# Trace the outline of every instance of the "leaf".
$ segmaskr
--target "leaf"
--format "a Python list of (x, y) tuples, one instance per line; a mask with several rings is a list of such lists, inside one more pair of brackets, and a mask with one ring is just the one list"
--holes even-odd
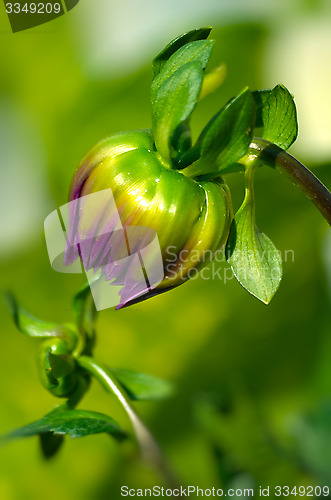
[(162, 400), (172, 395), (174, 391), (172, 386), (169, 382), (153, 376), (129, 370), (119, 369), (108, 369), (127, 393), (131, 400)]
[(64, 441), (64, 439), (63, 435), (58, 435), (51, 432), (46, 432), (39, 435), (40, 439), (41, 449), (44, 457), (47, 459), (51, 458), (58, 452)]
[(56, 435), (67, 435), (72, 438), (83, 437), (88, 435), (106, 432), (119, 440), (125, 439), (126, 435), (112, 418), (106, 415), (100, 413), (76, 409), (58, 410), (56, 409), (41, 419), (11, 432), (5, 436), (5, 439), (10, 439), (27, 437), (51, 432)]
[(178, 155), (182, 155), (186, 152), (189, 151), (192, 146), (191, 133), (190, 125), (186, 122), (182, 122), (176, 129), (172, 138), (171, 145), (177, 153)]
[(294, 101), (288, 90), (282, 85), (278, 85), (273, 89), (272, 89), (268, 98), (263, 104), (262, 110), (263, 134), (263, 138), (268, 140), (285, 150), (289, 148), (297, 138), (298, 130), (296, 109)]
[(159, 73), (169, 58), (179, 49), (186, 44), (193, 41), (207, 39), (210, 33), (212, 28), (206, 27), (192, 30), (177, 37), (173, 40), (154, 58), (153, 63), (153, 77), (155, 78)]
[(162, 69), (155, 79), (153, 80), (151, 88), (151, 99), (153, 104), (158, 89), (173, 73), (186, 64), (195, 61), (201, 64), (202, 69), (205, 69), (209, 61), (214, 43), (212, 40), (199, 40), (187, 44), (175, 52), (164, 65)]
[(247, 152), (252, 136), (255, 119), (256, 106), (252, 94), (249, 89), (245, 89), (243, 92), (229, 102), (220, 112), (216, 114), (203, 131), (199, 139), (201, 160), (197, 166), (201, 173), (207, 173), (208, 169), (212, 171), (218, 170), (221, 171), (233, 163), (235, 163), (243, 157)]
[(42, 339), (52, 337), (66, 337), (69, 331), (68, 328), (62, 325), (50, 322), (46, 322), (38, 319), (29, 314), (24, 308), (20, 306), (12, 294), (8, 293), (6, 297), (17, 328), (23, 333), (29, 336)]
[(253, 186), (253, 170), (251, 167), (246, 173), (246, 193), (244, 201), (242, 205), (235, 216), (231, 226), (229, 238), (227, 243), (226, 254), (227, 260), (231, 266), (235, 276), (242, 286), (253, 295), (266, 304), (269, 304), (277, 289), (280, 283), (282, 274), (282, 263), (279, 253), (269, 238), (259, 230), (255, 223), (255, 206)]
[(261, 90), (253, 91), (252, 94), (257, 106), (256, 111), (256, 120), (255, 127), (262, 127), (263, 125), (262, 113), (263, 107), (264, 106), (272, 91), (272, 89), (263, 89)]
[(191, 62), (183, 66), (167, 79), (160, 87), (157, 92), (153, 107), (153, 122), (154, 136), (157, 149), (166, 162), (170, 162), (171, 156), (170, 144), (174, 133), (178, 126), (187, 119), (193, 110), (197, 102), (203, 79), (203, 72), (201, 66), (198, 62)]

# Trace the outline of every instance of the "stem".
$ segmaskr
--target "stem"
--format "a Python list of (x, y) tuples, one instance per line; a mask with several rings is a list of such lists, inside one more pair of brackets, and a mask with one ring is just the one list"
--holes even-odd
[(73, 356), (77, 358), (84, 353), (85, 354), (89, 355), (95, 341), (94, 323), (97, 310), (96, 311), (91, 291), (91, 284), (100, 278), (98, 274), (90, 278), (86, 284), (75, 294), (72, 305), (78, 332), (78, 337), (77, 344), (73, 352)]
[(250, 146), (249, 154), (271, 167), (276, 169), (285, 174), (292, 180), (295, 185), (302, 189), (305, 194), (312, 202), (331, 226), (331, 193), (319, 180), (313, 173), (297, 160), (285, 151), (274, 144), (262, 138), (254, 138)]
[(130, 420), (143, 456), (146, 460), (156, 466), (169, 484), (176, 487), (177, 483), (164, 460), (162, 453), (157, 443), (151, 433), (141, 420), (132, 406), (127, 395), (115, 378), (111, 376), (111, 371), (87, 356), (82, 356), (77, 359), (77, 363), (97, 379), (106, 390), (106, 391), (115, 395), (125, 410)]
[(84, 350), (86, 342), (86, 337), (87, 337), (85, 332), (83, 328), (78, 327), (78, 337), (77, 344), (73, 352), (72, 353), (73, 357), (78, 358)]

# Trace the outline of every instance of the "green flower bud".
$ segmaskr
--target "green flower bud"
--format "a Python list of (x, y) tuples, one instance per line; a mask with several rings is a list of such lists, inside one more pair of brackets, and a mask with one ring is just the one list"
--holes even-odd
[(56, 337), (55, 339), (44, 341), (41, 347), (39, 358), (40, 373), (41, 381), (44, 387), (53, 394), (58, 397), (68, 397), (75, 389), (77, 385), (77, 368), (75, 360), (71, 357), (67, 342)]
[[(69, 197), (70, 201), (107, 189), (111, 189), (123, 227), (141, 226), (153, 229), (157, 234), (162, 255), (164, 278), (157, 288), (148, 292), (140, 300), (180, 285), (195, 274), (208, 263), (223, 246), (227, 239), (232, 216), (232, 209), (229, 191), (221, 176), (207, 182), (185, 176), (185, 171), (174, 170), (165, 165), (156, 149), (151, 134), (145, 130), (117, 134), (101, 142), (91, 149), (82, 161), (73, 178)], [(98, 215), (84, 214), (86, 227), (92, 228)]]

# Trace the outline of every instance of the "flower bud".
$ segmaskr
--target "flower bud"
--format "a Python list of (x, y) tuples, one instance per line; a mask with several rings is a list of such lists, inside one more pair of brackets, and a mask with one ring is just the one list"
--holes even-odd
[(44, 387), (53, 394), (58, 397), (67, 397), (75, 390), (77, 383), (77, 369), (75, 360), (71, 357), (67, 342), (58, 338), (44, 341), (41, 350), (39, 358), (40, 364), (40, 371), (41, 381)]
[[(155, 147), (151, 134), (145, 130), (117, 134), (99, 143), (86, 155), (75, 173), (70, 190), (69, 201), (107, 189), (111, 189), (117, 209), (124, 230), (137, 226), (150, 228), (156, 232), (159, 241), (162, 257), (164, 277), (155, 290), (151, 290), (138, 300), (141, 300), (179, 285), (193, 276), (192, 269), (199, 271), (210, 261), (226, 242), (232, 217), (231, 201), (228, 189), (221, 177), (208, 181), (201, 181), (188, 177), (182, 172), (165, 165)], [(95, 228), (96, 224), (100, 224), (101, 214), (83, 214), (85, 228)], [(125, 305), (132, 302), (130, 296)]]

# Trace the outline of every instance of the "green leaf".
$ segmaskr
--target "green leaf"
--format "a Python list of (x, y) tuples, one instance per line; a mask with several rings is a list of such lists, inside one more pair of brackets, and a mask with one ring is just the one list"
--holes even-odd
[(212, 28), (206, 27), (192, 30), (177, 37), (173, 40), (154, 58), (153, 63), (153, 72), (154, 78), (157, 76), (169, 58), (179, 49), (186, 44), (193, 41), (198, 40), (202, 40), (207, 39), (210, 33)]
[[(29, 314), (24, 308), (20, 306), (12, 294), (8, 293), (6, 296), (9, 307), (14, 319), (15, 324), (20, 331), (28, 336), (42, 339), (52, 337), (67, 337), (69, 332), (68, 328), (62, 325), (50, 322), (46, 322), (38, 319)], [(71, 336), (72, 332), (70, 332)]]
[(73, 409), (69, 410), (58, 410), (56, 409), (41, 419), (11, 432), (5, 436), (5, 439), (10, 439), (27, 437), (51, 432), (56, 435), (67, 435), (72, 438), (83, 437), (88, 435), (106, 432), (119, 440), (125, 439), (126, 435), (112, 418), (106, 415), (100, 413), (82, 410)]
[(285, 150), (289, 148), (297, 138), (298, 130), (296, 109), (294, 101), (288, 90), (282, 85), (278, 85), (271, 91), (269, 96), (263, 104), (262, 110), (263, 134), (263, 138), (268, 140)]
[(235, 276), (242, 286), (253, 295), (266, 304), (269, 304), (277, 289), (280, 283), (282, 274), (282, 263), (279, 253), (269, 238), (257, 228), (255, 221), (255, 206), (253, 186), (253, 182), (254, 168), (249, 168), (246, 173), (246, 192), (244, 201), (242, 205), (235, 216), (231, 226), (229, 238), (227, 243), (226, 254), (227, 260), (231, 266)]
[(64, 439), (63, 435), (58, 435), (51, 432), (46, 432), (39, 435), (40, 439), (41, 449), (44, 457), (47, 459), (51, 458), (58, 452), (64, 441)]
[(202, 174), (207, 173), (208, 169), (212, 171), (218, 170), (221, 171), (229, 166), (229, 165), (238, 161), (246, 154), (252, 138), (253, 129), (255, 121), (256, 106), (252, 94), (249, 89), (245, 89), (243, 92), (229, 102), (221, 111), (216, 114), (203, 131), (199, 139), (201, 160), (197, 166)]
[(272, 91), (272, 89), (263, 89), (261, 90), (253, 91), (252, 94), (257, 106), (256, 111), (256, 120), (255, 127), (262, 127), (263, 125), (262, 111), (264, 106)]
[(192, 146), (191, 133), (190, 125), (186, 122), (182, 122), (177, 128), (172, 138), (171, 145), (177, 153), (178, 155), (182, 155), (186, 152), (190, 150)]
[(187, 119), (193, 110), (197, 102), (201, 88), (203, 77), (203, 71), (199, 62), (191, 62), (183, 66), (167, 79), (160, 87), (157, 92), (152, 111), (153, 115), (153, 127), (156, 146), (160, 154), (166, 162), (170, 163), (171, 157), (171, 141), (174, 133), (178, 126)]
[(209, 61), (214, 43), (212, 40), (199, 40), (187, 44), (175, 52), (164, 65), (162, 69), (155, 79), (153, 80), (151, 88), (151, 99), (153, 104), (158, 89), (173, 73), (186, 64), (195, 61), (201, 64), (202, 69), (205, 69)]
[(171, 396), (174, 391), (172, 384), (157, 377), (129, 370), (119, 369), (108, 369), (127, 393), (131, 400), (161, 400)]

